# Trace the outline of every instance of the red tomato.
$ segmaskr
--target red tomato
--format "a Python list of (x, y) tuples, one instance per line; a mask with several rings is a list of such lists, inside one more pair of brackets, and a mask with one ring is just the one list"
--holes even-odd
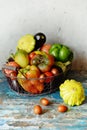
[(64, 105), (59, 105), (58, 107), (58, 111), (61, 112), (66, 112), (68, 109), (68, 107)]
[(45, 81), (47, 83), (49, 83), (51, 81), (52, 77), (50, 76), (53, 76), (52, 72), (45, 72), (46, 77), (47, 77)]
[(48, 53), (49, 53), (49, 49), (51, 48), (51, 44), (47, 44), (49, 43), (45, 44), (41, 47), (41, 49), (40, 50), (45, 52)]
[(34, 108), (34, 113), (40, 115), (38, 114), (42, 114), (42, 110), (43, 111), (41, 106), (39, 105), (35, 105)]
[(45, 74), (47, 77), (52, 76), (53, 76), (52, 72), (45, 72)]
[(53, 66), (55, 61), (54, 60), (54, 56), (51, 56), (53, 55), (48, 54), (48, 58), (50, 61), (49, 66), (53, 67), (51, 66)]
[(49, 105), (50, 103), (50, 101), (46, 98), (42, 98), (40, 101), (41, 104), (45, 106)]
[(45, 74), (41, 73), (43, 74), (40, 74), (39, 78), (41, 79), (39, 80), (42, 84), (45, 80), (45, 76), (46, 78)]
[(35, 52), (31, 52), (29, 55), (29, 59), (30, 59), (34, 58), (32, 57), (36, 55)]
[(58, 75), (59, 73), (58, 69), (56, 68), (52, 68), (51, 71), (53, 75)]

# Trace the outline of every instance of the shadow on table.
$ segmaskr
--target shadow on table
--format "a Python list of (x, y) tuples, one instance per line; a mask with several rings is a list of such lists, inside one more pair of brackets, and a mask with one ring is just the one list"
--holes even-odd
[(87, 103), (87, 97), (86, 95), (85, 100), (83, 103), (83, 104)]

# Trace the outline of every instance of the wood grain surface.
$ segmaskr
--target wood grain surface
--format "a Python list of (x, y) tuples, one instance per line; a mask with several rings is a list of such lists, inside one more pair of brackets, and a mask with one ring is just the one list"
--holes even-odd
[[(86, 98), (85, 102), (81, 105), (72, 107), (68, 106), (68, 111), (64, 113), (61, 113), (57, 111), (57, 109), (58, 105), (63, 104), (65, 104), (64, 103), (59, 94), (59, 90), (54, 93), (48, 94), (48, 95), (32, 97), (21, 95), (19, 95), (11, 90), (5, 78), (1, 78), (3, 77), (2, 73), (0, 73), (0, 111), (0, 130), (87, 130), (87, 88), (86, 75), (85, 71), (84, 73), (80, 73), (74, 72), (75, 73), (70, 73), (67, 78), (76, 78), (77, 80), (81, 80), (82, 83), (85, 91), (86, 97)], [(41, 105), (43, 109), (43, 113), (40, 115), (35, 115), (33, 111), (33, 107), (37, 104)], [(40, 99), (43, 97), (45, 97), (49, 99), (51, 103), (50, 104), (49, 106), (42, 106), (40, 103)], [(84, 74), (85, 72), (85, 76)]]

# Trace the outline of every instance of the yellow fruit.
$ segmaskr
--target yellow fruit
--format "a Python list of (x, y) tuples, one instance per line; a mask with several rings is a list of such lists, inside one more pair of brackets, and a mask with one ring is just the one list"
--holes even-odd
[(71, 106), (78, 105), (82, 104), (82, 103), (85, 99), (85, 95), (83, 86), (82, 86), (81, 82), (79, 82), (73, 79), (69, 80), (64, 80), (66, 81), (59, 86), (60, 91), (60, 95), (65, 103)]
[(35, 40), (33, 35), (27, 34), (26, 35), (21, 37), (18, 42), (17, 48), (25, 51), (28, 53), (29, 53), (34, 49), (35, 45)]

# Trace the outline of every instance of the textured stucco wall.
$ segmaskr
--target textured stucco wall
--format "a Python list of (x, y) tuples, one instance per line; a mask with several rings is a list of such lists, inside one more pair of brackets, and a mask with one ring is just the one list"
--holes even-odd
[(46, 34), (47, 38), (47, 42), (51, 43), (56, 42), (61, 42), (71, 47), (74, 52), (74, 56), (73, 67), (75, 69), (87, 69), (87, 20), (87, 0), (6, 0), (0, 0), (0, 67), (9, 54), (11, 50), (15, 51), (18, 39), (22, 36), (28, 33), (33, 34), (37, 33), (38, 32), (43, 32)]

